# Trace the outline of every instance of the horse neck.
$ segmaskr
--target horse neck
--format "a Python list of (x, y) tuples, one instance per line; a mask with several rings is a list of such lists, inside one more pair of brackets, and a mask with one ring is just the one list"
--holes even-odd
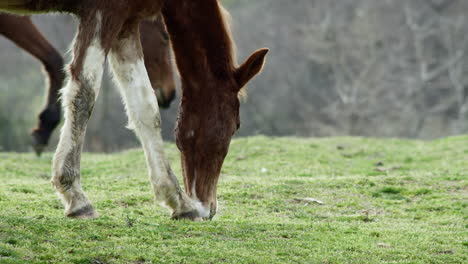
[[(198, 81), (209, 82), (213, 79), (225, 79), (230, 77), (234, 71), (233, 46), (227, 25), (219, 4), (217, 0), (171, 0), (164, 3), (163, 13), (167, 28), (170, 36), (174, 51), (178, 68), (183, 81), (194, 84)], [(203, 82), (198, 84), (203, 86)]]

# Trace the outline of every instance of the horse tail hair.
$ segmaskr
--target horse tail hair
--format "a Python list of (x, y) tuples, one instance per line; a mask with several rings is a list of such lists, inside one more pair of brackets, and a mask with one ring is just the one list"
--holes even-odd
[(17, 14), (34, 14), (38, 13), (59, 12), (67, 12), (71, 11), (77, 0), (0, 0), (0, 11), (2, 11)]

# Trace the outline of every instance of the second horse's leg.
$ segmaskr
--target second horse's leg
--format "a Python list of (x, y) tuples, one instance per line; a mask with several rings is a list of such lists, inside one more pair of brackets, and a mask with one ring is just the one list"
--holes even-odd
[(0, 14), (0, 20), (1, 28), (0, 32), (17, 45), (41, 61), (48, 76), (48, 91), (46, 105), (39, 115), (39, 121), (32, 133), (33, 147), (37, 154), (40, 155), (47, 144), (52, 133), (59, 123), (61, 115), (60, 104), (58, 98), (59, 89), (61, 89), (65, 78), (63, 59), (56, 49), (48, 42), (34, 25), (29, 17), (25, 17), (8, 14)]

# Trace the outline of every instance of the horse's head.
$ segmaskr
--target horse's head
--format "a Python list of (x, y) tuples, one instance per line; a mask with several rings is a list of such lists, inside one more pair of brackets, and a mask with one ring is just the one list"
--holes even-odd
[(216, 73), (210, 74), (203, 82), (192, 80), (183, 80), (183, 91), (180, 111), (176, 131), (177, 144), (182, 154), (182, 163), (186, 192), (198, 206), (198, 210), (203, 218), (211, 218), (216, 213), (217, 207), (216, 189), (218, 180), (223, 162), (227, 154), (231, 139), (240, 126), (239, 111), (239, 93), (248, 81), (261, 71), (268, 49), (262, 49), (257, 51), (244, 63), (238, 68), (231, 69), (218, 75)]
[(145, 21), (141, 23), (140, 29), (140, 33), (144, 54), (145, 65), (153, 88), (157, 97), (159, 106), (163, 108), (168, 108), (175, 97), (176, 89), (173, 70), (172, 66), (170, 42), (168, 34), (162, 18), (158, 18), (154, 21)]

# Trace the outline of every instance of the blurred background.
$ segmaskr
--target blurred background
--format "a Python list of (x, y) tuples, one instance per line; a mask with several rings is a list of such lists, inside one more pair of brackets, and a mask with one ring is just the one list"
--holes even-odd
[[(276, 0), (223, 0), (225, 7), (231, 12), (234, 37), (238, 47), (239, 62), (256, 49), (267, 46), (271, 50), (263, 73), (249, 85), (248, 99), (241, 106), (242, 124), (237, 136), (265, 135), (315, 137), (344, 135), (382, 137), (400, 137), (429, 139), (458, 134), (468, 133), (468, 1), (464, 0)], [(29, 133), (36, 123), (36, 118), (45, 101), (45, 78), (39, 62), (0, 35), (0, 151), (31, 151)], [(118, 94), (107, 74), (88, 128), (85, 147), (86, 151), (109, 152), (140, 146), (137, 139), (125, 126), (127, 120)], [(33, 17), (34, 22), (69, 62), (69, 56), (66, 52), (75, 33), (76, 23), (74, 18), (64, 15), (42, 15)], [(162, 110), (164, 138), (172, 142), (178, 103), (177, 99), (168, 110)], [(48, 150), (55, 148), (59, 133), (57, 128)]]

